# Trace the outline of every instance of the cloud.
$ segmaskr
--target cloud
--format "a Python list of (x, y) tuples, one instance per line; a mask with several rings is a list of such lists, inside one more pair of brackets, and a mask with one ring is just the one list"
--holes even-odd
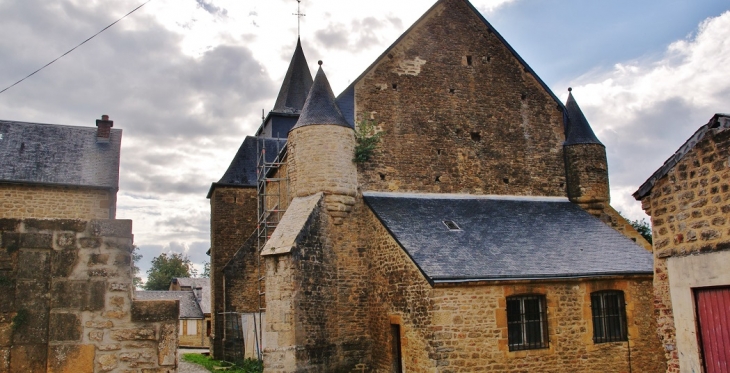
[(229, 12), (225, 9), (214, 5), (210, 2), (205, 0), (195, 0), (199, 7), (203, 9), (212, 15), (220, 17), (226, 17), (228, 13)]
[(636, 217), (641, 217), (640, 205), (624, 195), (634, 191), (700, 126), (706, 123), (717, 112), (729, 111), (727, 105), (730, 100), (730, 46), (727, 37), (730, 33), (730, 11), (715, 17), (708, 18), (700, 24), (696, 32), (686, 38), (670, 44), (659, 58), (618, 63), (610, 72), (593, 72), (579, 78), (580, 84), (574, 87), (573, 93), (597, 134), (607, 147), (614, 205)]

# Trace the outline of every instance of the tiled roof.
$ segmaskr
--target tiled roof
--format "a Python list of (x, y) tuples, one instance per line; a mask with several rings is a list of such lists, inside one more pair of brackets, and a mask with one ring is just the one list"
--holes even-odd
[(566, 138), (565, 145), (586, 144), (598, 144), (603, 145), (595, 135), (592, 129), (573, 96), (571, 91), (569, 95), (565, 106), (566, 110), (565, 112), (567, 117), (565, 120), (566, 126), (565, 130), (566, 134)]
[[(430, 282), (452, 282), (478, 280), (561, 278), (635, 274), (652, 274), (652, 254), (566, 199), (557, 197), (538, 198), (433, 194), (368, 193), (363, 194), (365, 201)], [(443, 221), (453, 221), (461, 230), (450, 230)]]
[(708, 123), (700, 127), (673, 155), (665, 161), (663, 165), (657, 170), (645, 181), (633, 195), (635, 199), (640, 200), (649, 194), (656, 182), (665, 176), (688, 152), (692, 150), (697, 143), (704, 139), (706, 135), (721, 131), (729, 130), (730, 126), (730, 114), (719, 114), (714, 115)]
[(278, 155), (278, 152), (286, 147), (286, 139), (280, 139), (266, 138), (247, 136), (221, 179), (212, 185), (208, 194), (207, 198), (211, 197), (214, 187), (219, 185), (226, 186), (255, 186), (257, 182), (257, 165), (260, 152), (265, 147), (267, 162), (273, 162)]
[(343, 117), (342, 113), (337, 105), (333, 92), (327, 78), (320, 65), (313, 84), (299, 118), (293, 129), (309, 125), (337, 125), (352, 128), (353, 126)]
[(286, 74), (281, 88), (273, 109), (274, 112), (287, 113), (297, 113), (301, 111), (313, 82), (312, 76), (302, 49), (300, 40), (298, 39), (295, 51)]
[(119, 185), (119, 166), (122, 129), (111, 129), (109, 143), (97, 143), (96, 138), (97, 128), (0, 120), (0, 182), (9, 182), (32, 183), (105, 188), (117, 190)]
[(179, 319), (203, 319), (204, 317), (203, 313), (196, 300), (194, 293), (191, 291), (135, 291), (134, 298), (140, 300), (179, 300)]

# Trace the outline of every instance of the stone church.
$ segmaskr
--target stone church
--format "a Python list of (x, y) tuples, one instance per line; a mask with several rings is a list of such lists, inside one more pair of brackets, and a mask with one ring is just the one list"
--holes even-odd
[[(661, 372), (666, 370), (653, 309), (651, 247), (610, 205), (606, 152), (570, 92), (565, 105), (467, 0), (439, 0), (337, 97), (333, 94), (321, 63), (313, 80), (299, 41), (275, 105), (255, 135), (246, 138), (222, 178), (211, 186), (211, 277), (213, 316), (212, 351), (219, 358), (235, 347), (229, 326), (243, 316), (255, 342), (244, 354), (263, 358), (266, 372)], [(362, 139), (380, 136), (369, 160), (354, 162), (355, 151), (362, 148)]]

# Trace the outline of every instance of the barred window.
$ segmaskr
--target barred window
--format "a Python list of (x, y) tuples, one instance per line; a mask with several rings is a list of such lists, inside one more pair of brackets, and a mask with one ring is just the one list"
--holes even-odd
[(548, 348), (548, 334), (545, 296), (539, 295), (522, 295), (522, 296), (507, 297), (508, 346), (510, 351), (545, 348)]
[(601, 343), (619, 341), (628, 341), (627, 334), (624, 295), (622, 291), (600, 291), (591, 294), (591, 301), (594, 336), (594, 343)]

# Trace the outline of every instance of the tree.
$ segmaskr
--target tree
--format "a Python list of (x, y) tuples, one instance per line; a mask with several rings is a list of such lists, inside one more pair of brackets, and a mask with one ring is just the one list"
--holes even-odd
[(152, 259), (152, 267), (147, 271), (148, 279), (144, 286), (145, 290), (168, 290), (171, 282), (172, 278), (183, 277), (191, 277), (191, 273), (193, 269), (192, 263), (188, 257), (180, 253), (164, 253)]
[(651, 244), (652, 244), (652, 228), (649, 222), (648, 222), (643, 218), (640, 220), (632, 220), (628, 218), (622, 213), (619, 210), (619, 213), (637, 232)]
[(204, 270), (201, 276), (201, 277), (205, 278), (209, 278), (210, 276), (210, 262), (204, 262)]
[(638, 220), (628, 220), (629, 222), (637, 231), (640, 234), (652, 245), (652, 228), (650, 224), (644, 219)]
[(140, 269), (138, 266), (139, 261), (144, 257), (138, 252), (139, 248), (137, 245), (133, 245), (132, 250), (132, 268), (133, 284), (135, 289), (143, 286), (141, 277), (138, 276)]

